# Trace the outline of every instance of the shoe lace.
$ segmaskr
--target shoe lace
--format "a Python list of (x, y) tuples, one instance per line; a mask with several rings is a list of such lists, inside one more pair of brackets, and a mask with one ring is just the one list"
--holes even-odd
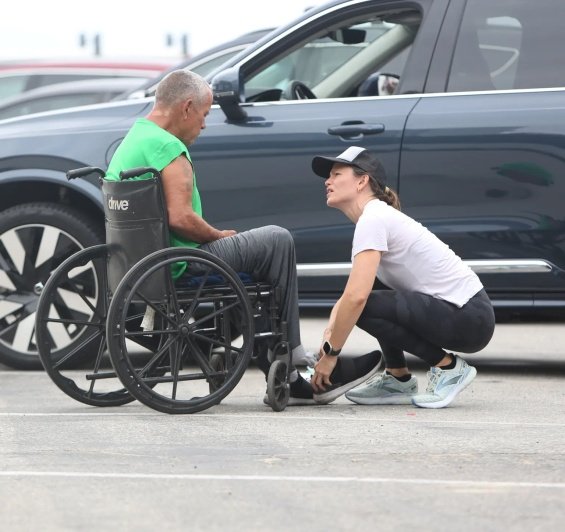
[(386, 375), (386, 373), (376, 373), (376, 374), (369, 378), (364, 384), (366, 385), (370, 385), (382, 380)]
[(442, 370), (438, 368), (432, 368), (427, 374), (428, 379), (429, 379), (426, 391), (428, 393), (434, 393), (437, 385), (442, 373)]

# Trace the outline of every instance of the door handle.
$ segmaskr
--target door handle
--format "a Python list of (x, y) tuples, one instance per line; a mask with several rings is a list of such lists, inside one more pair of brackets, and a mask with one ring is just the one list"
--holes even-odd
[(364, 123), (360, 124), (352, 124), (329, 127), (327, 131), (331, 135), (347, 137), (362, 135), (372, 135), (379, 134), (385, 131), (385, 127), (384, 124), (367, 124)]

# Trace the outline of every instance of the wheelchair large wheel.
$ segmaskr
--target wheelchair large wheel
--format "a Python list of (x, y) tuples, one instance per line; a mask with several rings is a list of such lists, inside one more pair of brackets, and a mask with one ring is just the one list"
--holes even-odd
[[(107, 245), (98, 245), (78, 252), (61, 264), (50, 277), (43, 288), (39, 301), (36, 316), (36, 332), (39, 357), (46, 371), (55, 384), (66, 394), (83, 403), (94, 406), (119, 406), (134, 400), (119, 380), (112, 368), (106, 348), (107, 285), (106, 272)], [(73, 338), (73, 349), (61, 351), (60, 346), (68, 344), (69, 338)]]
[[(254, 341), (253, 315), (247, 292), (238, 276), (231, 268), (209, 253), (199, 250), (180, 248), (170, 248), (153, 253), (135, 265), (123, 278), (116, 290), (109, 308), (107, 322), (107, 342), (114, 366), (120, 378), (130, 393), (147, 406), (162, 412), (174, 414), (194, 413), (218, 404), (237, 385), (249, 363)], [(131, 341), (150, 333), (156, 341), (148, 360), (140, 362), (131, 348)], [(127, 317), (132, 314), (131, 308), (141, 304), (146, 307), (145, 330), (133, 331), (127, 329)], [(175, 286), (170, 275), (172, 263), (187, 262), (192, 276), (184, 276)], [(231, 316), (238, 314), (241, 336), (232, 338)]]

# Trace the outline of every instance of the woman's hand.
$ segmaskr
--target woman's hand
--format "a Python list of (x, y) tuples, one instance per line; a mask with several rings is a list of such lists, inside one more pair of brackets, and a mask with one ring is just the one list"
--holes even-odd
[(337, 363), (337, 356), (329, 356), (324, 354), (315, 366), (315, 372), (310, 381), (313, 389), (315, 392), (324, 391), (326, 386), (331, 386), (330, 376)]

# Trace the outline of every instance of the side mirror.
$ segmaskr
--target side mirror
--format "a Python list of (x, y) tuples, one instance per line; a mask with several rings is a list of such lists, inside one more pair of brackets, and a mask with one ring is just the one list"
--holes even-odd
[(212, 87), (215, 103), (219, 104), (229, 121), (243, 122), (247, 117), (247, 113), (240, 105), (243, 100), (243, 82), (241, 73), (239, 67), (233, 67), (218, 73), (212, 80)]

